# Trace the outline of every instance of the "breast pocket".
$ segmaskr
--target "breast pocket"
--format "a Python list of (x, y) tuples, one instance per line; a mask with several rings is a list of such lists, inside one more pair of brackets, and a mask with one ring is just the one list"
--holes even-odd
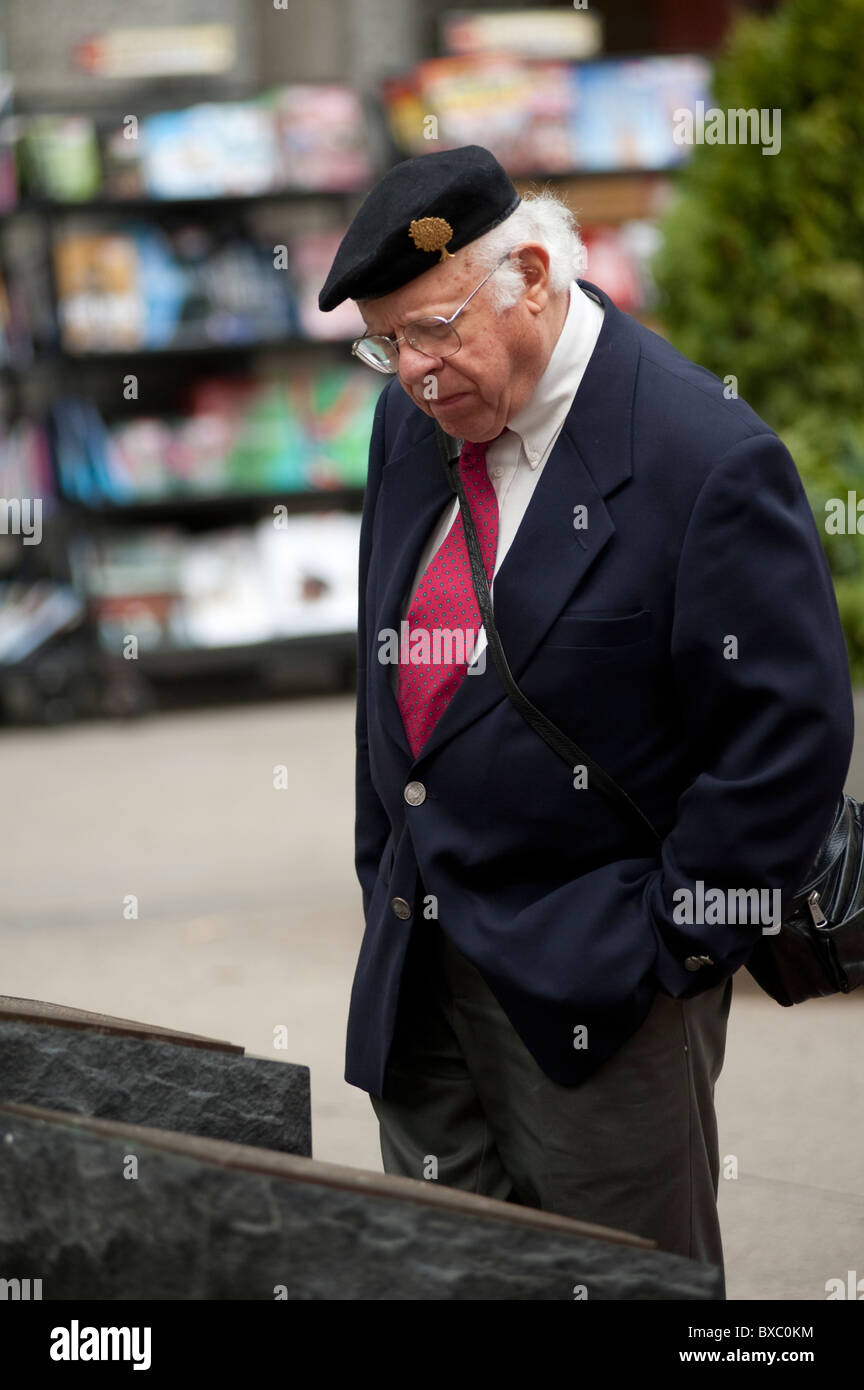
[(648, 610), (589, 610), (565, 611), (556, 621), (548, 631), (543, 643), (543, 647), (564, 648), (613, 648), (630, 646), (646, 640), (650, 637), (652, 628), (652, 613)]

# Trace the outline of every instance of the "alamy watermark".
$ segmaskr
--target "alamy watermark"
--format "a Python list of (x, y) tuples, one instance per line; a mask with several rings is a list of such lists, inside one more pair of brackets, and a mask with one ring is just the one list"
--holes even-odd
[(42, 1279), (20, 1278), (0, 1278), (0, 1301), (29, 1301), (42, 1299)]
[(782, 892), (778, 889), (736, 888), (723, 889), (706, 887), (704, 881), (696, 880), (694, 889), (680, 888), (672, 893), (674, 906), (671, 920), (677, 925), (762, 925), (762, 935), (775, 935), (780, 932), (782, 920)]
[(482, 674), (485, 670), (486, 647), (472, 660), (483, 628), (425, 628), (411, 625), (403, 619), (398, 630), (391, 628), (381, 629), (378, 634), (378, 659), (381, 664), (428, 666), (467, 665), (467, 674)]
[(779, 108), (722, 109), (713, 107), (706, 109), (704, 101), (698, 101), (693, 108), (677, 108), (672, 112), (674, 142), (679, 145), (708, 144), (741, 144), (762, 145), (761, 155), (777, 155), (781, 148), (781, 112)]
[(0, 534), (21, 535), (24, 544), (40, 544), (42, 537), (42, 498), (0, 498)]
[(151, 1364), (151, 1327), (123, 1326), (81, 1326), (77, 1319), (72, 1319), (70, 1326), (57, 1325), (51, 1332), (50, 1358), (55, 1361), (130, 1361), (134, 1371), (149, 1369)]
[(859, 498), (857, 491), (848, 491), (845, 499), (841, 498), (831, 498), (825, 501), (825, 530), (828, 535), (864, 534), (864, 497)]

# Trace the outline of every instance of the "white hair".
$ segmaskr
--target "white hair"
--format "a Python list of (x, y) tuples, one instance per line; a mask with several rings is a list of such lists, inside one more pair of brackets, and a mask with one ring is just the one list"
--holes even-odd
[[(575, 216), (567, 204), (552, 192), (545, 190), (539, 193), (526, 195), (513, 213), (497, 226), (470, 243), (471, 259), (481, 273), (490, 270), (509, 250), (529, 242), (537, 242), (545, 247), (550, 257), (549, 271), (551, 290), (556, 293), (566, 290), (572, 281), (584, 271), (587, 263), (587, 251), (579, 235)], [(518, 259), (505, 263), (489, 282), (495, 308), (500, 312), (514, 305), (526, 286)]]

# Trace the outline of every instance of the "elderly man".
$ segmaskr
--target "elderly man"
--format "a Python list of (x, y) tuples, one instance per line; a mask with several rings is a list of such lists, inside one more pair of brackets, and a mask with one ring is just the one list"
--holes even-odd
[[(361, 536), (357, 742), (356, 861), (366, 924), (350, 1005), (346, 1079), (372, 1095), (386, 1170), (637, 1232), (671, 1251), (723, 1266), (717, 1211), (718, 1145), (712, 1093), (722, 1065), (733, 975), (772, 923), (716, 912), (716, 893), (795, 893), (832, 818), (851, 752), (852, 713), (845, 645), (818, 535), (793, 461), (773, 431), (715, 378), (619, 310), (601, 289), (579, 278), (584, 253), (569, 210), (548, 194), (522, 201), (496, 159), (477, 145), (400, 163), (371, 192), (346, 233), (319, 299), (322, 310), (356, 299), (367, 329), (353, 351), (373, 368), (395, 376), (376, 407)], [(460, 474), (479, 536), (502, 646), (523, 693), (621, 784), (659, 830), (663, 846), (651, 845), (580, 767), (568, 768), (524, 720), (487, 660), (461, 516), (440, 457), (433, 421), (461, 445)], [(468, 632), (466, 651), (435, 635)]]

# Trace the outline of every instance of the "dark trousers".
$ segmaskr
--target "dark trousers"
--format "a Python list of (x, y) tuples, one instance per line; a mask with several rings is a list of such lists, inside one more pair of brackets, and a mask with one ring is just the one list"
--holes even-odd
[(531, 1056), (478, 971), (454, 947), (436, 922), (416, 920), (382, 1099), (371, 1097), (379, 1123), (385, 1172), (423, 1179), (653, 1238), (662, 1249), (723, 1267), (723, 1256), (716, 1201), (719, 1160), (713, 1089), (722, 1067), (732, 990), (731, 978), (690, 1000), (675, 1000), (659, 992), (643, 1025), (608, 1062), (577, 1088), (551, 1081)]

